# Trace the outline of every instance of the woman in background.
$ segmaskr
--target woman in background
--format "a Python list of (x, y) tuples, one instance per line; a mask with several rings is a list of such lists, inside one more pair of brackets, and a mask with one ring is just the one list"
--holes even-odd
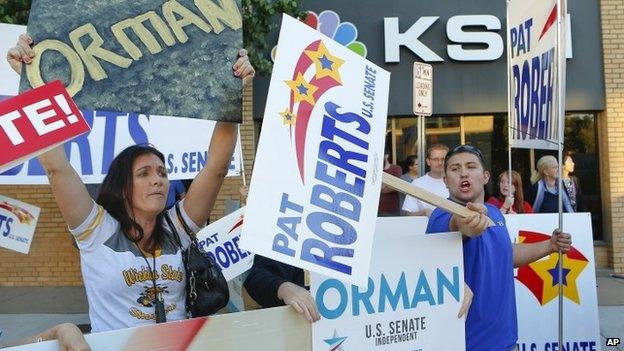
[[(527, 199), (531, 204), (535, 213), (558, 213), (558, 185), (557, 181), (558, 171), (558, 164), (557, 159), (553, 156), (548, 155), (540, 158), (537, 163), (537, 172), (531, 177), (532, 185), (528, 194)], [(575, 212), (571, 205), (570, 199), (564, 186), (562, 199), (563, 207), (563, 212)]]
[(529, 213), (533, 213), (533, 207), (527, 202), (524, 199), (522, 180), (520, 175), (517, 171), (512, 171), (512, 179), (511, 190), (510, 192), (509, 183), (508, 172), (506, 171), (499, 175), (498, 179), (499, 181), (496, 190), (496, 195), (489, 198), (486, 202), (498, 207), (503, 214)]
[(563, 166), (562, 175), (563, 184), (569, 196), (571, 205), (575, 212), (580, 212), (584, 210), (583, 198), (578, 178), (574, 175), (570, 175), (575, 171), (575, 164), (572, 158), (571, 153), (567, 153), (564, 157), (564, 162)]

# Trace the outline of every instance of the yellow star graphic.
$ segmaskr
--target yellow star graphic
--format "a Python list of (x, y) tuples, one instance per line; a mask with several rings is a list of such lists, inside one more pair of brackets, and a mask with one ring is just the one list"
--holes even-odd
[(311, 105), (315, 104), (314, 94), (319, 88), (311, 84), (306, 81), (301, 73), (298, 73), (295, 80), (286, 80), (285, 82), (291, 89), (294, 93), (294, 98), (295, 102), (305, 101), (311, 104)]
[(284, 111), (278, 113), (282, 116), (283, 125), (295, 125), (296, 123), (296, 118), (297, 118), (296, 114), (292, 113), (292, 112), (287, 106)]
[(315, 77), (318, 79), (325, 77), (331, 77), (337, 82), (341, 84), (341, 79), (338, 70), (345, 61), (331, 54), (323, 43), (321, 41), (317, 50), (306, 50), (305, 52), (308, 57), (314, 61), (316, 68), (316, 72)]
[[(548, 271), (556, 269), (558, 260), (558, 254), (553, 252), (547, 259), (534, 262), (528, 265), (543, 279), (543, 294), (541, 304), (544, 305), (554, 299), (558, 296), (559, 287), (558, 284), (554, 285), (554, 276)], [(564, 255), (563, 264), (563, 270), (569, 270), (564, 276), (564, 280), (567, 284), (563, 286), (563, 293), (565, 297), (578, 304), (580, 304), (580, 300), (576, 283), (578, 277), (589, 262), (586, 261), (571, 259)]]

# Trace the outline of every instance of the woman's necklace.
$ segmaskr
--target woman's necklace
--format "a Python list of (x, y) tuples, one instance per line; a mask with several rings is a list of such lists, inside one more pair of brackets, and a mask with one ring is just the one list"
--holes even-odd
[(157, 289), (156, 280), (156, 274), (155, 270), (156, 266), (156, 261), (155, 252), (152, 253), (153, 262), (154, 270), (153, 269), (139, 245), (136, 242), (134, 242), (146, 263), (151, 274), (151, 278), (153, 285), (154, 295), (154, 299), (152, 302), (155, 307), (155, 317), (156, 323), (162, 323), (166, 322), (166, 315), (164, 305), (164, 299), (162, 295), (162, 292)]

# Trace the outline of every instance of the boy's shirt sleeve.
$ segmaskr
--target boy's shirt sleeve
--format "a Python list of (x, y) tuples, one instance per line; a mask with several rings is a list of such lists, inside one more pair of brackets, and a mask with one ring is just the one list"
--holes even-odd
[(429, 219), (428, 224), (426, 230), (426, 234), (436, 233), (440, 233), (449, 232), (450, 230), (449, 226), (451, 218), (451, 214), (437, 207), (432, 213)]

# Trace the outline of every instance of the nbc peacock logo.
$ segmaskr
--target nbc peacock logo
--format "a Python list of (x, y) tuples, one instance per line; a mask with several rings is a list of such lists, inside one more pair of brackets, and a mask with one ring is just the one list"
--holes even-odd
[[(358, 34), (357, 26), (350, 22), (341, 22), (340, 17), (337, 13), (331, 10), (326, 10), (318, 14), (312, 11), (306, 11), (307, 16), (303, 22), (309, 26), (339, 43), (362, 57), (366, 58), (367, 54), (367, 48), (365, 44), (357, 40)], [(271, 51), (271, 58), (274, 62), (277, 48), (275, 45)]]

